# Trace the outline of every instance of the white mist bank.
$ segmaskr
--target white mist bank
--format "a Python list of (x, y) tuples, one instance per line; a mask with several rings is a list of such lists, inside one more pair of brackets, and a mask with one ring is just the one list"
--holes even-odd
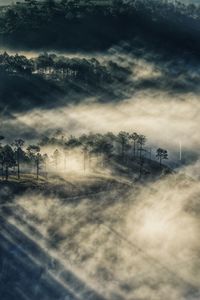
[(170, 96), (164, 93), (154, 95), (146, 93), (138, 93), (134, 98), (120, 103), (99, 104), (91, 100), (83, 104), (73, 105), (52, 110), (33, 110), (25, 114), (15, 114), (15, 119), (9, 121), (10, 126), (17, 126), (18, 123), (35, 129), (40, 135), (58, 128), (62, 129), (68, 135), (72, 134), (79, 135), (82, 133), (95, 132), (103, 132), (112, 131), (116, 133), (122, 130), (133, 132), (135, 131), (146, 135), (150, 143), (159, 146), (166, 147), (171, 150), (178, 150), (181, 141), (183, 149), (199, 152), (200, 146), (199, 121), (200, 109), (200, 102), (198, 98), (191, 94), (179, 99)]
[[(199, 238), (200, 188), (199, 181), (190, 180), (180, 175), (171, 175), (154, 183), (143, 186), (135, 186), (124, 197), (114, 190), (98, 194), (94, 197), (87, 195), (75, 201), (63, 201), (57, 196), (45, 196), (35, 193), (28, 193), (16, 199), (16, 204), (26, 212), (20, 216), (42, 234), (42, 239), (29, 233), (28, 227), (16, 220), (12, 215), (8, 220), (42, 247), (49, 254), (59, 259), (63, 266), (70, 269), (77, 277), (84, 281), (106, 299), (113, 300), (118, 299), (125, 300), (129, 299), (150, 300), (168, 300), (170, 294), (170, 300), (198, 300), (200, 296), (199, 282), (200, 278), (200, 243)], [(77, 291), (82, 300), (81, 291)], [(59, 280), (61, 275), (57, 269)]]

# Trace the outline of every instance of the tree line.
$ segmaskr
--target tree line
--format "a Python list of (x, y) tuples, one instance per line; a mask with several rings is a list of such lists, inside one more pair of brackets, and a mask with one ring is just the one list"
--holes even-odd
[[(116, 135), (111, 132), (104, 134), (92, 134), (94, 133), (84, 134), (78, 137), (72, 136), (66, 139), (64, 136), (58, 133), (56, 136), (50, 137), (45, 136), (36, 144), (25, 146), (25, 141), (22, 139), (16, 139), (13, 143), (9, 144), (4, 143), (4, 137), (0, 136), (1, 143), (0, 146), (0, 160), (2, 180), (8, 181), (10, 174), (14, 174), (20, 181), (22, 170), (22, 166), (26, 165), (26, 172), (29, 172), (32, 168), (38, 181), (40, 174), (47, 177), (48, 173), (48, 164), (51, 162), (54, 166), (54, 171), (59, 172), (60, 165), (67, 171), (67, 159), (70, 160), (70, 156), (77, 150), (80, 151), (82, 158), (82, 167), (83, 171), (91, 167), (93, 157), (97, 158), (98, 165), (103, 169), (112, 160), (128, 166), (132, 162), (136, 162), (139, 166), (139, 177), (141, 177), (143, 173), (143, 166), (146, 161), (150, 161), (152, 158), (152, 153), (146, 146), (147, 140), (145, 136), (135, 132), (131, 133), (121, 131)], [(162, 169), (163, 160), (168, 159), (168, 151), (159, 147), (156, 152), (156, 156)], [(42, 150), (49, 146), (54, 149), (53, 153), (50, 156)]]
[(193, 29), (193, 36), (197, 33), (195, 28), (199, 28), (200, 14), (200, 6), (192, 5), (185, 5), (180, 1), (176, 1), (175, 6), (169, 1), (130, 0), (132, 1), (114, 0), (45, 0), (41, 1), (37, 0), (26, 0), (22, 3), (20, 2), (15, 5), (9, 6), (0, 11), (0, 35), (5, 38), (5, 42), (24, 45), (35, 48), (43, 46), (47, 47), (54, 45), (58, 48), (94, 50), (104, 49), (119, 41), (135, 36), (137, 28), (140, 28), (140, 32), (147, 30), (160, 36), (161, 32), (171, 36), (173, 32), (179, 31), (179, 37), (186, 39), (184, 33), (189, 36), (187, 31), (182, 31), (185, 25)]
[(53, 54), (44, 53), (35, 58), (29, 59), (26, 56), (17, 54), (15, 55), (10, 55), (6, 52), (0, 54), (0, 70), (6, 72), (11, 75), (16, 73), (23, 75), (41, 75), (47, 79), (62, 80), (74, 80), (79, 81), (87, 83), (104, 82), (111, 83), (115, 80), (123, 81), (127, 79), (130, 74), (129, 70), (120, 66), (116, 63), (112, 61), (102, 64), (95, 58), (90, 59), (80, 58), (70, 58)]

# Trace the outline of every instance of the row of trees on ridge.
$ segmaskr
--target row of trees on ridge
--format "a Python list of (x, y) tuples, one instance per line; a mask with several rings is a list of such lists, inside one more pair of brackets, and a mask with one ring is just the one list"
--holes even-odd
[[(84, 134), (79, 137), (71, 136), (67, 139), (63, 136), (58, 135), (50, 138), (46, 136), (41, 139), (37, 145), (30, 145), (26, 148), (24, 139), (17, 139), (11, 144), (5, 144), (1, 143), (0, 148), (0, 160), (2, 176), (2, 179), (8, 180), (11, 172), (17, 174), (18, 181), (20, 180), (22, 169), (20, 167), (26, 165), (27, 173), (31, 166), (35, 169), (36, 178), (38, 181), (40, 173), (47, 176), (47, 167), (50, 162), (53, 163), (55, 171), (59, 171), (59, 165), (62, 164), (66, 168), (67, 157), (70, 161), (70, 155), (78, 150), (81, 154), (83, 159), (83, 170), (86, 171), (87, 166), (91, 167), (91, 162), (93, 157), (97, 157), (98, 165), (104, 168), (109, 161), (114, 160), (120, 163), (128, 166), (132, 161), (138, 163), (140, 176), (141, 178), (145, 161), (152, 159), (152, 154), (150, 149), (146, 148), (146, 137), (135, 132), (131, 134), (127, 132), (121, 131), (116, 135), (110, 132), (103, 134)], [(159, 161), (161, 169), (163, 160), (168, 159), (168, 151), (159, 147), (156, 152), (156, 157)], [(50, 156), (42, 150), (49, 147), (54, 148), (53, 154)], [(0, 139), (3, 143), (4, 138), (2, 135)], [(60, 162), (62, 158), (64, 162)]]
[(0, 70), (8, 73), (12, 75), (16, 73), (19, 74), (28, 76), (34, 74), (43, 76), (48, 79), (62, 80), (71, 79), (76, 79), (76, 81), (88, 82), (92, 81), (93, 83), (99, 81), (112, 82), (113, 78), (121, 80), (128, 78), (130, 74), (129, 70), (120, 66), (112, 61), (102, 64), (98, 60), (94, 58), (90, 59), (80, 58), (69, 58), (64, 56), (53, 54), (44, 53), (35, 58), (29, 59), (23, 55), (10, 55), (6, 52), (0, 54)]

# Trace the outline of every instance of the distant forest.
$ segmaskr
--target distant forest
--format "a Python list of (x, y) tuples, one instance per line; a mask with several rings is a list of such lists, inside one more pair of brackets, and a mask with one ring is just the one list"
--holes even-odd
[[(146, 146), (146, 137), (135, 132), (131, 134), (127, 132), (121, 131), (116, 135), (111, 132), (104, 134), (84, 134), (78, 137), (72, 136), (65, 138), (60, 131), (57, 131), (56, 135), (52, 137), (45, 136), (36, 144), (32, 144), (25, 147), (25, 141), (22, 139), (16, 139), (12, 144), (7, 144), (3, 142), (4, 138), (2, 135), (0, 138), (1, 142), (0, 147), (0, 161), (2, 180), (8, 181), (10, 175), (15, 176), (19, 181), (22, 173), (28, 174), (35, 171), (37, 181), (40, 175), (47, 178), (49, 169), (54, 172), (68, 172), (68, 162), (70, 162), (70, 157), (78, 152), (78, 159), (81, 160), (80, 164), (84, 172), (88, 169), (101, 168), (103, 169), (107, 167), (111, 161), (115, 161), (127, 166), (134, 162), (137, 164), (139, 178), (148, 173), (144, 166), (145, 163), (150, 163), (152, 159), (152, 152), (150, 148)], [(158, 159), (161, 172), (164, 167), (162, 164), (164, 160), (168, 159), (168, 151), (159, 147), (156, 152), (156, 158)], [(50, 154), (44, 152), (47, 147), (54, 151)], [(93, 160), (95, 157), (95, 165)]]
[(43, 53), (36, 58), (30, 59), (22, 55), (9, 55), (5, 52), (2, 54), (0, 54), (0, 71), (5, 72), (9, 74), (32, 75), (37, 74), (42, 76), (47, 79), (52, 79), (58, 81), (62, 81), (68, 79), (74, 80), (73, 78), (86, 84), (94, 84), (101, 81), (113, 84), (113, 80), (117, 79), (121, 82), (126, 80), (130, 74), (129, 70), (120, 66), (116, 63), (112, 61), (109, 61), (103, 65), (99, 63), (98, 59), (93, 58), (89, 59), (81, 58), (68, 58), (64, 56), (58, 56), (54, 54)]
[[(6, 106), (12, 110), (24, 110), (32, 108), (32, 105), (39, 106), (45, 105), (52, 108), (55, 103), (55, 98), (61, 105), (67, 102), (81, 101), (86, 97), (93, 97), (104, 99), (117, 99), (124, 93), (128, 92), (130, 88), (130, 77), (132, 71), (109, 59), (104, 62), (99, 62), (99, 60), (94, 58), (80, 58), (78, 57), (70, 58), (60, 55), (44, 53), (33, 59), (29, 59), (22, 55), (10, 55), (7, 52), (0, 54), (0, 96), (2, 100), (1, 104)], [(67, 95), (68, 99), (66, 100)]]
[(168, 37), (168, 47), (170, 43), (177, 44), (179, 48), (183, 45), (189, 49), (196, 47), (197, 51), (200, 47), (200, 42), (197, 38), (198, 34), (200, 18), (200, 6), (194, 5), (185, 5), (177, 0), (175, 5), (169, 2), (142, 0), (125, 1), (121, 0), (99, 1), (90, 0), (86, 1), (80, 0), (46, 0), (42, 1), (32, 0), (25, 0), (14, 5), (2, 7), (0, 11), (0, 34), (1, 44), (5, 43), (14, 47), (42, 48), (77, 50), (103, 50), (120, 41), (130, 39), (139, 35), (144, 35), (145, 39), (149, 39), (149, 32), (151, 32), (151, 40), (155, 37), (159, 37), (159, 45), (166, 46), (166, 40)]

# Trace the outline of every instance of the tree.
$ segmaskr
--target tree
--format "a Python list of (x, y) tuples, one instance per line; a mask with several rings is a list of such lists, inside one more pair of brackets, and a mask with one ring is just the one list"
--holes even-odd
[(146, 142), (146, 137), (143, 135), (139, 135), (137, 141), (138, 148), (140, 160), (142, 159), (142, 153), (145, 152), (144, 146)]
[(8, 181), (9, 175), (9, 168), (11, 168), (15, 165), (16, 161), (15, 163), (15, 158), (13, 149), (9, 145), (5, 145), (2, 150), (2, 162), (4, 167), (5, 165), (5, 177), (6, 181)]
[(140, 168), (139, 169), (139, 178), (143, 177), (142, 176), (143, 168), (144, 163), (144, 159), (142, 156), (139, 163)]
[(48, 174), (47, 165), (49, 161), (49, 159), (48, 154), (45, 153), (42, 157), (43, 167), (44, 165), (44, 170), (46, 178), (48, 177)]
[(50, 19), (53, 15), (53, 13), (56, 7), (56, 3), (55, 0), (44, 0), (43, 3), (43, 9), (46, 9), (48, 18)]
[(4, 178), (4, 165), (3, 152), (3, 148), (1, 144), (0, 145), (0, 159), (1, 169), (2, 181)]
[(42, 155), (38, 152), (36, 155), (36, 170), (37, 174), (36, 172), (37, 176), (36, 178), (38, 181), (39, 178), (40, 164), (42, 161)]
[(138, 134), (134, 132), (133, 134), (130, 134), (129, 139), (133, 141), (133, 156), (135, 159), (136, 153), (136, 145), (139, 138), (139, 135)]
[(36, 177), (38, 181), (39, 178), (40, 162), (42, 161), (42, 157), (40, 153), (40, 147), (36, 145), (31, 145), (27, 148), (28, 154), (30, 159), (33, 160), (36, 166)]
[(117, 141), (120, 143), (121, 147), (121, 155), (124, 161), (125, 157), (125, 152), (128, 147), (129, 143), (128, 145), (129, 137), (129, 133), (122, 131), (118, 134), (117, 139)]
[(18, 28), (19, 20), (17, 13), (14, 9), (10, 8), (6, 11), (5, 16), (5, 21), (6, 19), (5, 26), (6, 28), (5, 29), (8, 33), (12, 33), (13, 32)]
[(24, 0), (28, 5), (33, 6), (37, 5), (38, 4), (37, 0)]
[(39, 55), (37, 59), (36, 58), (36, 62), (37, 70), (38, 70), (42, 73), (43, 73), (47, 74), (46, 73), (50, 72), (51, 68), (53, 68), (54, 64), (54, 62), (52, 56), (47, 53), (46, 53)]
[(82, 134), (79, 139), (79, 143), (80, 143), (83, 155), (83, 168), (85, 173), (87, 165), (87, 159), (89, 162), (90, 158), (89, 160), (89, 154), (91, 150), (92, 141), (91, 137), (91, 133), (90, 136), (90, 141), (88, 141), (88, 136), (86, 134)]
[(60, 3), (67, 13), (67, 17), (75, 18), (77, 13), (77, 8), (79, 8), (80, 4), (80, 0), (61, 0)]
[(96, 154), (101, 154), (99, 155), (104, 156), (103, 159), (102, 163), (104, 163), (106, 157), (107, 158), (109, 159), (112, 154), (113, 150), (113, 144), (108, 140), (106, 136), (97, 135), (92, 152)]
[(59, 159), (61, 155), (58, 149), (57, 148), (54, 152), (52, 157), (55, 165), (56, 170), (57, 170), (59, 162)]
[(156, 152), (156, 157), (159, 161), (160, 163), (160, 167), (162, 164), (162, 160), (167, 160), (168, 158), (168, 151), (164, 149), (160, 148), (158, 148)]
[(64, 145), (64, 165), (66, 170), (67, 156), (67, 155), (70, 151), (71, 150), (72, 150), (80, 146), (81, 144), (80, 140), (75, 137), (71, 135), (67, 141)]
[(24, 144), (24, 140), (20, 139), (16, 139), (14, 143), (13, 144), (14, 148), (15, 146), (16, 156), (17, 168), (18, 180), (20, 180), (20, 163), (21, 155), (20, 155), (22, 151), (22, 148)]
[(11, 60), (12, 64), (11, 64), (13, 71), (15, 71), (21, 73), (31, 74), (32, 73), (34, 68), (33, 63), (33, 61), (26, 58), (25, 56), (16, 54), (17, 55), (9, 57), (11, 58)]

